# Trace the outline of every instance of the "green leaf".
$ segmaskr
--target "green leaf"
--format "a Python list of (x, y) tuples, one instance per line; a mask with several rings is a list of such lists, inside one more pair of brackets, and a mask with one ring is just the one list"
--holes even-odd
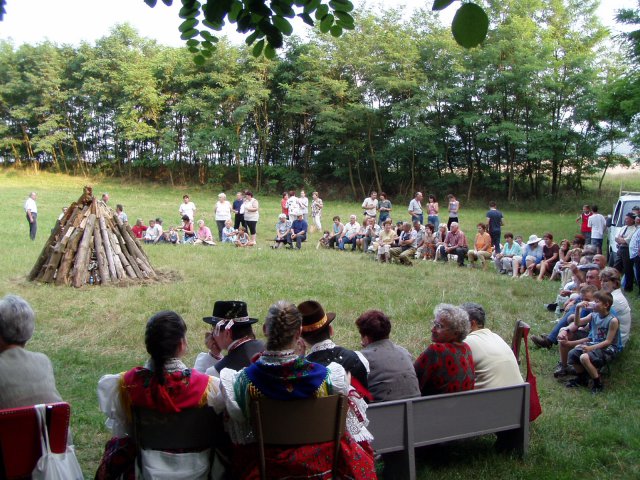
[(434, 2), (432, 8), (433, 11), (439, 11), (444, 9), (453, 3), (456, 0), (434, 0)]
[(466, 3), (461, 6), (456, 13), (453, 19), (451, 28), (454, 38), (458, 44), (466, 48), (471, 48), (480, 44), (486, 37), (488, 31), (489, 21), (488, 16), (480, 6), (472, 3)]
[(193, 18), (198, 16), (200, 7), (201, 6), (199, 2), (194, 2), (196, 3), (192, 6), (183, 6), (179, 11), (179, 17), (183, 19)]
[(172, 5), (172, 1), (174, 0), (162, 0), (165, 5), (169, 7)]
[(185, 20), (181, 25), (180, 23), (179, 30), (182, 33), (195, 27), (199, 22), (197, 19), (193, 18)]
[(149, 7), (154, 8), (156, 6), (157, 0), (144, 0), (145, 4), (147, 4)]
[(187, 40), (192, 38), (198, 35), (199, 33), (199, 31), (193, 28), (191, 29), (186, 31), (181, 34), (180, 38), (183, 40)]
[(350, 1), (346, 0), (330, 0), (329, 5), (335, 12), (339, 11), (344, 12), (349, 12), (353, 10), (354, 8), (353, 4)]
[(344, 22), (341, 20), (336, 20), (335, 24), (346, 30), (353, 30), (356, 28), (355, 27), (354, 23), (348, 23)]
[(263, 51), (265, 42), (264, 39), (259, 40), (254, 46), (252, 50), (252, 55), (255, 57), (259, 57), (262, 52)]
[(304, 8), (304, 10), (303, 10), (305, 14), (309, 14), (313, 12), (320, 6), (321, 0), (311, 0)]
[(245, 40), (245, 43), (250, 46), (256, 39), (262, 36), (261, 32), (255, 31), (253, 33), (248, 36)]
[(347, 13), (340, 11), (334, 11), (335, 15), (338, 19), (347, 24), (354, 24), (354, 20), (352, 16)]
[(232, 4), (231, 8), (228, 14), (228, 18), (230, 22), (235, 23), (238, 17), (238, 16), (243, 9), (243, 4), (239, 0), (235, 0)]
[(204, 19), (202, 22), (203, 25), (209, 28), (214, 30), (219, 31), (221, 30), (224, 24), (222, 23), (214, 23), (208, 20)]
[(312, 18), (309, 14), (305, 13), (302, 13), (298, 15), (302, 20), (304, 23), (312, 27), (314, 26), (314, 22)]
[[(189, 47), (198, 46), (200, 42), (197, 40), (193, 39), (189, 39), (188, 41), (187, 39), (186, 45)], [(201, 34), (202, 36), (202, 31)]]
[(200, 32), (201, 37), (205, 40), (213, 43), (217, 43), (218, 42), (218, 38), (213, 35), (209, 32), (205, 30), (204, 30)]
[(325, 4), (323, 4), (318, 7), (316, 11), (315, 16), (317, 20), (321, 20), (327, 15), (329, 11), (329, 7)]
[(203, 41), (202, 44), (202, 46), (204, 49), (213, 50), (215, 49), (215, 45), (209, 41)]
[(199, 66), (200, 66), (204, 65), (205, 61), (205, 57), (203, 55), (199, 54), (200, 55), (195, 55), (193, 58), (194, 63)]
[(330, 32), (333, 37), (339, 37), (342, 35), (343, 31), (342, 27), (338, 26), (340, 25), (335, 25), (330, 28)]
[(282, 16), (277, 15), (272, 17), (272, 21), (275, 26), (281, 33), (285, 35), (289, 35), (293, 32), (293, 28), (291, 24)]
[(211, 58), (213, 54), (213, 49), (203, 49), (201, 52), (202, 55), (207, 58)]
[(276, 51), (274, 47), (271, 45), (267, 45), (264, 50), (264, 55), (266, 59), (272, 60), (274, 59), (276, 55)]
[(320, 31), (323, 33), (327, 33), (333, 25), (334, 19), (333, 15), (329, 14), (328, 14), (322, 18), (320, 25)]
[(196, 46), (189, 46), (188, 49), (191, 53), (199, 53), (200, 51), (200, 49)]

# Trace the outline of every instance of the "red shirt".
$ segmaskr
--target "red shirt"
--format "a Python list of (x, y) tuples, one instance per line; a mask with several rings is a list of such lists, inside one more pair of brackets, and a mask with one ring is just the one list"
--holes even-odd
[(149, 227), (142, 225), (135, 225), (131, 228), (135, 236), (140, 239), (143, 238), (144, 231), (145, 232), (148, 228)]
[(594, 213), (590, 212), (587, 214), (584, 213), (584, 211), (581, 215), (582, 222), (581, 227), (581, 232), (584, 233), (590, 233), (592, 230), (592, 228), (588, 226), (588, 221), (589, 217)]

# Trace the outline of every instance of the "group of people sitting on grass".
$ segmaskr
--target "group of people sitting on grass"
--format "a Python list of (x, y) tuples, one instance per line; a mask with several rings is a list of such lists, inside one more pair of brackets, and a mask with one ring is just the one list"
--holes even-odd
[[(95, 478), (133, 478), (136, 468), (148, 477), (153, 470), (173, 478), (207, 478), (212, 467), (218, 478), (258, 478), (255, 436), (251, 419), (251, 401), (261, 396), (284, 401), (343, 393), (349, 400), (345, 434), (340, 444), (339, 478), (377, 478), (366, 411), (367, 403), (519, 384), (523, 381), (514, 353), (502, 338), (487, 328), (484, 309), (479, 304), (467, 303), (460, 306), (441, 304), (435, 308), (431, 331), (431, 343), (415, 361), (407, 350), (391, 341), (392, 321), (382, 311), (367, 310), (355, 320), (363, 348), (359, 351), (353, 351), (333, 343), (335, 313), (326, 312), (320, 302), (309, 300), (296, 305), (283, 301), (276, 302), (268, 310), (262, 328), (266, 342), (257, 339), (253, 327), (259, 320), (249, 316), (247, 305), (240, 301), (219, 301), (214, 304), (212, 315), (202, 318), (210, 329), (205, 335), (206, 351), (198, 354), (193, 370), (182, 361), (187, 349), (185, 321), (174, 311), (160, 311), (146, 322), (145, 345), (150, 357), (146, 363), (123, 373), (103, 376), (98, 383), (98, 403), (114, 436), (107, 445)], [(51, 366), (46, 356), (25, 350), (25, 345), (33, 333), (35, 318), (32, 308), (20, 297), (9, 295), (0, 301), (0, 409), (59, 401)], [(133, 407), (142, 407), (168, 413), (190, 408), (211, 407), (222, 416), (231, 444), (214, 452), (199, 452), (136, 450), (131, 420)], [(332, 456), (330, 443), (304, 446), (266, 448), (268, 478), (331, 478)]]

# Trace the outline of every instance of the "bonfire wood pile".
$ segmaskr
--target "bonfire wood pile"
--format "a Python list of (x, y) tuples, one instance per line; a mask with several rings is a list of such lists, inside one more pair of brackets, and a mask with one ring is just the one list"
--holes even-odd
[(57, 224), (42, 251), (28, 278), (33, 281), (78, 287), (88, 284), (96, 285), (125, 282), (129, 280), (144, 280), (156, 278), (156, 273), (150, 263), (141, 245), (128, 225), (124, 225), (115, 212), (103, 202), (94, 198), (91, 186), (85, 186), (81, 197), (70, 205), (63, 217)]

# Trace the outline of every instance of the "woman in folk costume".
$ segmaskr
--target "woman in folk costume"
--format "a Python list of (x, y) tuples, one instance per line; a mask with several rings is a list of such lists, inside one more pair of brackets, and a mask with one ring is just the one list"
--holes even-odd
[[(280, 400), (291, 400), (340, 394), (347, 395), (350, 407), (347, 417), (347, 430), (341, 441), (341, 454), (338, 468), (339, 478), (360, 479), (376, 478), (372, 450), (369, 443), (373, 438), (366, 428), (366, 404), (349, 385), (349, 378), (342, 366), (332, 362), (328, 367), (308, 361), (296, 353), (300, 340), (302, 316), (294, 304), (280, 301), (270, 307), (263, 329), (267, 339), (266, 349), (256, 363), (239, 371), (224, 368), (220, 374), (222, 394), (218, 399), (225, 403), (215, 407), (225, 409), (228, 417), (227, 426), (233, 445), (234, 478), (250, 479), (259, 478), (258, 456), (250, 420), (250, 405), (252, 398), (265, 397)], [(267, 467), (270, 479), (295, 478), (330, 479), (333, 461), (332, 442), (288, 448), (282, 447), (266, 447)]]
[[(185, 321), (176, 313), (171, 311), (162, 311), (152, 316), (147, 322), (145, 334), (146, 349), (151, 357), (143, 367), (136, 367), (124, 373), (104, 375), (98, 382), (98, 396), (100, 409), (107, 417), (106, 425), (115, 436), (107, 443), (104, 456), (96, 475), (96, 479), (134, 478), (135, 459), (136, 454), (132, 437), (132, 407), (143, 407), (163, 413), (175, 413), (185, 409), (211, 406), (214, 398), (219, 392), (217, 379), (188, 368), (181, 360), (187, 349)], [(153, 450), (141, 450), (142, 471), (135, 472), (136, 478), (205, 479), (209, 477), (211, 456), (209, 450), (197, 452), (168, 452)]]

